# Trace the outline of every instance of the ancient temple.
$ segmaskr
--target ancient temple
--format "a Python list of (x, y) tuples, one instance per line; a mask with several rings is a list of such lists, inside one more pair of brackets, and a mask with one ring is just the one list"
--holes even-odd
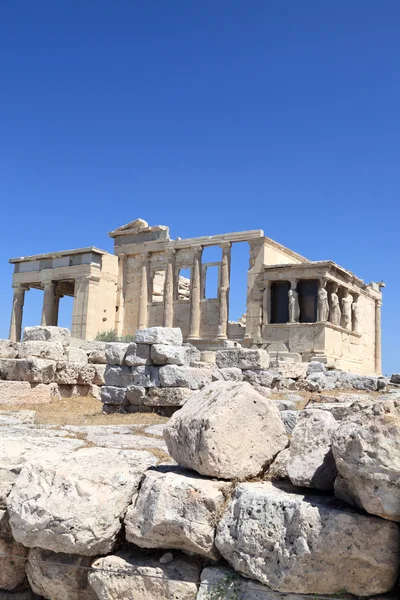
[[(57, 325), (59, 299), (65, 295), (73, 297), (72, 336), (92, 340), (97, 333), (114, 328), (121, 336), (149, 326), (180, 327), (186, 340), (202, 348), (219, 345), (225, 340), (233, 340), (247, 346), (257, 345), (267, 348), (273, 354), (297, 361), (315, 358), (352, 372), (381, 373), (381, 284), (373, 283), (367, 284), (348, 271), (331, 261), (312, 262), (265, 236), (262, 229), (187, 239), (170, 239), (168, 226), (149, 226), (144, 220), (138, 219), (109, 233), (114, 240), (114, 255), (94, 247), (9, 259), (14, 266), (13, 282), (14, 294), (10, 332), (10, 340), (20, 340), (25, 293), (31, 288), (43, 289), (42, 325)], [(247, 242), (249, 247), (249, 263), (245, 320), (237, 322), (228, 321), (232, 243)], [(218, 293), (216, 298), (206, 298), (205, 281), (209, 267), (218, 267)], [(203, 249), (209, 246), (221, 247), (221, 261), (206, 264), (202, 259)], [(183, 269), (190, 269), (190, 279), (184, 279), (180, 274)]]

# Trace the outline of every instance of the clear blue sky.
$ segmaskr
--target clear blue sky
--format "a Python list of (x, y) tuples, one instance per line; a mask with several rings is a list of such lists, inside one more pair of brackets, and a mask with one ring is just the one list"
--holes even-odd
[[(365, 280), (385, 280), (383, 315), (384, 372), (400, 370), (399, 342), (400, 308), (399, 243), (400, 85), (400, 3), (396, 0), (314, 0), (186, 1), (182, 0), (46, 1), (19, 0), (0, 3), (0, 193), (2, 212), (0, 271), (0, 337), (7, 337), (12, 296), (9, 257), (93, 245), (112, 251), (112, 242), (106, 232), (140, 216), (153, 224), (170, 224), (172, 236), (186, 237), (261, 227), (273, 238), (313, 260), (332, 259)], [(24, 324), (37, 324), (40, 318), (41, 294), (31, 290), (27, 295)], [(65, 303), (61, 320), (67, 324), (69, 307)], [(241, 311), (239, 296), (232, 313)], [(240, 270), (247, 259), (239, 256)]]

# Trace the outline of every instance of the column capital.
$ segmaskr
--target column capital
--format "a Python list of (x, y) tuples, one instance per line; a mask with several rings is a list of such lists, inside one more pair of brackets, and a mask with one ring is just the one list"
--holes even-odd
[(228, 241), (224, 241), (220, 243), (219, 246), (222, 249), (230, 249), (232, 246), (232, 242)]
[(14, 283), (13, 285), (12, 283), (12, 288), (16, 291), (23, 292), (27, 291), (31, 288), (30, 287), (28, 284), (18, 283)]
[(44, 289), (48, 289), (54, 286), (54, 281), (50, 280), (45, 280), (41, 282), (44, 288)]
[(199, 254), (203, 251), (203, 246), (199, 245), (201, 244), (197, 244), (193, 246), (194, 256), (195, 254), (195, 256)]
[(170, 247), (165, 250), (166, 257), (171, 258), (176, 255), (176, 249), (174, 247)]

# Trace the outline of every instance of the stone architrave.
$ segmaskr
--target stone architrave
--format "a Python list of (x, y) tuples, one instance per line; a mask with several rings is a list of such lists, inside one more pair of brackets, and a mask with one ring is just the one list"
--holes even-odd
[(360, 310), (359, 295), (358, 295), (354, 297), (354, 300), (351, 306), (353, 318), (353, 331), (358, 334), (361, 333), (361, 317)]
[(340, 326), (341, 324), (341, 311), (340, 307), (339, 298), (337, 294), (338, 289), (338, 285), (334, 284), (332, 290), (330, 297), (331, 302), (330, 303), (330, 307), (329, 320), (333, 325)]
[(291, 287), (288, 293), (289, 323), (295, 323), (299, 322), (300, 314), (299, 298), (298, 293), (296, 288), (297, 284), (296, 280), (291, 281)]
[(353, 297), (350, 295), (349, 290), (346, 289), (343, 297), (341, 301), (342, 311), (342, 324), (343, 328), (350, 330), (352, 329), (352, 309)]
[(329, 315), (329, 310), (328, 293), (326, 289), (326, 284), (325, 280), (321, 280), (318, 292), (318, 321), (323, 322), (328, 321)]

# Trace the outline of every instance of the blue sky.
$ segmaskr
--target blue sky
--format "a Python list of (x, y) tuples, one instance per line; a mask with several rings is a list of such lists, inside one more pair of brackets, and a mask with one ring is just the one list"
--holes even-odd
[[(2, 234), (0, 244), (0, 337), (7, 337), (12, 296), (9, 257), (93, 245), (112, 251), (112, 242), (106, 232), (140, 216), (153, 224), (170, 224), (172, 236), (187, 237), (247, 229), (263, 228), (266, 234), (313, 260), (332, 259), (367, 281), (384, 279), (383, 332), (384, 372), (399, 370), (400, 282), (397, 266), (399, 237), (400, 81), (400, 3), (396, 0), (336, 0), (332, 3), (315, 0), (185, 1), (181, 0), (43, 1), (1, 2), (0, 13), (0, 192), (2, 211)], [(41, 306), (40, 292), (29, 291), (26, 302), (24, 325), (39, 323)], [(238, 251), (233, 290), (240, 290), (247, 261), (244, 251)], [(244, 293), (232, 299), (232, 317), (241, 313)], [(62, 324), (68, 324), (70, 307), (66, 301), (62, 309)]]

